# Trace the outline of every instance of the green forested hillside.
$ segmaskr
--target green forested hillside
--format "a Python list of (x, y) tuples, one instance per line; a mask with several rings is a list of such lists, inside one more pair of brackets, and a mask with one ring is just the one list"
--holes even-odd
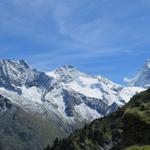
[(72, 134), (66, 139), (64, 139), (60, 140), (56, 139), (52, 147), (48, 146), (45, 150), (110, 150), (108, 149), (117, 150), (149, 150), (150, 148), (150, 135), (150, 89), (148, 89), (148, 90), (137, 95), (133, 97), (130, 101), (125, 107), (121, 108), (116, 112), (108, 116), (101, 119), (98, 119), (92, 122), (91, 124), (87, 125), (82, 129), (76, 131)]

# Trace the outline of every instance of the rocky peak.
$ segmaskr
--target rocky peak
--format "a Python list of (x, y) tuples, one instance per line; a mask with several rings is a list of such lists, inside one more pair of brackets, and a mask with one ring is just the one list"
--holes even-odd
[(129, 83), (130, 86), (135, 86), (146, 87), (150, 87), (150, 59), (147, 59), (144, 65), (137, 73), (133, 79), (131, 79), (131, 81)]
[(31, 67), (25, 62), (27, 61), (24, 61), (23, 59), (19, 61), (20, 64), (26, 68), (29, 69)]

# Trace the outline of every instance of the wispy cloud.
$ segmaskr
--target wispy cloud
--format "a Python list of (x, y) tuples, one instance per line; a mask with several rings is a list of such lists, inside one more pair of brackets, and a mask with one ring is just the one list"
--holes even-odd
[[(92, 1), (87, 0), (83, 0), (82, 2), (78, 0), (74, 1), (64, 0), (56, 0), (58, 1), (50, 0), (45, 1), (39, 0), (12, 0), (9, 2), (2, 2), (0, 8), (1, 6), (1, 13), (0, 17), (1, 21), (0, 27), (1, 25), (4, 34), (8, 33), (13, 36), (23, 36), (33, 41), (41, 42), (46, 44), (54, 42), (58, 42), (65, 45), (69, 45), (72, 49), (72, 46), (83, 49), (83, 50), (97, 53), (102, 54), (119, 53), (118, 48), (122, 52), (129, 48), (130, 45), (135, 45), (135, 40), (137, 42), (141, 42), (147, 38), (145, 34), (141, 32), (136, 33), (139, 28), (137, 24), (136, 25), (130, 21), (130, 19), (132, 4), (126, 4), (127, 6), (131, 5), (127, 11), (121, 10), (123, 8), (117, 6), (117, 1), (112, 3), (112, 0), (104, 0), (100, 1), (96, 0)], [(127, 21), (119, 19), (118, 18), (123, 18), (127, 16), (129, 16), (129, 24), (123, 24)], [(113, 12), (112, 15), (109, 11), (109, 8)], [(115, 14), (119, 12), (120, 10), (121, 14)], [(133, 29), (137, 27), (137, 30)], [(146, 0), (143, 2), (147, 3)]]
[[(109, 55), (110, 53), (127, 52), (130, 46), (131, 47), (136, 46), (137, 43), (145, 41), (147, 39), (146, 35), (143, 34), (143, 32), (140, 32), (140, 28), (136, 22), (134, 23), (130, 20), (130, 16), (132, 16), (132, 6), (134, 9), (134, 7), (133, 3), (125, 4), (129, 6), (126, 11), (121, 11), (122, 7), (115, 6), (116, 4), (117, 3), (112, 4), (112, 1), (108, 0), (99, 2), (95, 0), (94, 2), (87, 1), (77, 2), (71, 1), (61, 2), (56, 5), (55, 4), (55, 8), (53, 12), (54, 17), (57, 23), (59, 28), (59, 32), (63, 35), (67, 36), (73, 40), (74, 40), (74, 44), (76, 44), (80, 46), (84, 49), (92, 51), (92, 53), (97, 52), (95, 53), (99, 52), (99, 54), (104, 54)], [(129, 22), (127, 25), (126, 20), (119, 20), (117, 19), (121, 17), (126, 19), (127, 15), (129, 18)], [(91, 5), (90, 9), (87, 5), (87, 2), (89, 6), (91, 3)], [(109, 10), (110, 8), (113, 13), (111, 14)], [(116, 17), (113, 15), (117, 15)], [(105, 7), (105, 9), (102, 8)], [(108, 10), (108, 12), (105, 11)], [(117, 7), (117, 12), (116, 10)], [(119, 13), (120, 10), (120, 15)]]

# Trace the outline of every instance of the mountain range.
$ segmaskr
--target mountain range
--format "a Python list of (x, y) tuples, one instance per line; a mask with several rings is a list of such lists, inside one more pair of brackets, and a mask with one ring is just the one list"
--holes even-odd
[(40, 150), (46, 145), (53, 142), (56, 137), (64, 137), (71, 133), (76, 129), (83, 127), (85, 123), (89, 123), (95, 119), (103, 117), (115, 111), (120, 107), (127, 103), (133, 95), (145, 90), (150, 85), (150, 61), (148, 60), (144, 66), (130, 82), (128, 86), (119, 85), (102, 76), (95, 76), (84, 73), (69, 65), (63, 66), (53, 71), (47, 73), (34, 69), (23, 60), (18, 61), (6, 60), (0, 60), (0, 138), (0, 149), (14, 150), (20, 150), (24, 149)]

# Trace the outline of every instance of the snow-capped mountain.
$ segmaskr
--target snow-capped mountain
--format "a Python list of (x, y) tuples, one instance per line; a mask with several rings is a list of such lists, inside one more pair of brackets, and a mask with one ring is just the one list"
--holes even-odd
[[(95, 119), (106, 115), (114, 111), (119, 107), (125, 105), (135, 93), (140, 92), (144, 90), (144, 88), (138, 87), (126, 87), (117, 84), (101, 76), (92, 76), (81, 72), (72, 66), (67, 65), (59, 68), (51, 72), (47, 73), (42, 72), (31, 68), (24, 60), (18, 61), (4, 60), (0, 60), (0, 95), (8, 99), (11, 106), (14, 110), (8, 109), (5, 103), (5, 107), (2, 107), (0, 113), (1, 120), (3, 120), (3, 111), (5, 114), (5, 118), (12, 116), (13, 119), (15, 114), (16, 116), (16, 111), (18, 108), (30, 118), (34, 113), (34, 117), (38, 114), (40, 122), (44, 122), (44, 129), (49, 127), (45, 124), (45, 119), (52, 124), (51, 127), (55, 132), (58, 131), (64, 135), (71, 132), (75, 129), (83, 126), (85, 122), (90, 122)], [(3, 105), (4, 106), (4, 102), (0, 98), (0, 106)], [(53, 137), (52, 133), (49, 133), (53, 140), (57, 134)], [(28, 122), (24, 129), (28, 128)], [(31, 120), (36, 124), (34, 120), (30, 119)], [(32, 114), (31, 116), (27, 114)], [(10, 122), (11, 127), (12, 122)], [(23, 117), (19, 117), (23, 119)], [(0, 127), (2, 128), (6, 126)]]
[[(31, 110), (37, 111), (37, 108), (44, 107), (44, 109), (41, 108), (39, 111), (44, 112), (46, 109), (48, 112), (53, 112), (54, 116), (58, 116), (69, 123), (79, 120), (86, 120), (90, 121), (94, 119), (106, 115), (108, 112), (115, 111), (119, 105), (120, 106), (124, 105), (135, 93), (143, 90), (142, 88), (134, 87), (130, 87), (126, 88), (120, 85), (116, 84), (109, 80), (100, 76), (96, 77), (81, 72), (71, 66), (63, 66), (52, 72), (48, 73), (41, 72), (31, 68), (26, 62), (22, 60), (17, 62), (9, 60), (2, 60), (0, 63), (0, 93), (6, 97), (10, 98), (15, 103), (22, 107), (30, 110), (30, 106), (34, 105)], [(113, 104), (116, 104), (116, 108), (115, 109)], [(111, 104), (114, 109), (113, 111), (111, 108)]]
[[(102, 116), (109, 112), (111, 112), (109, 109), (113, 110), (111, 108), (112, 105), (114, 108), (114, 104), (116, 104), (116, 107), (121, 106), (128, 102), (133, 95), (137, 92), (139, 92), (143, 90), (143, 88), (137, 87), (125, 87), (117, 84), (101, 76), (92, 76), (81, 72), (72, 66), (67, 65), (69, 66), (65, 66), (61, 67), (54, 71), (47, 73), (51, 78), (54, 78), (62, 85), (63, 89), (64, 89), (70, 92), (75, 92), (73, 93), (79, 94), (89, 99), (88, 104), (90, 103), (89, 107), (98, 111), (97, 109), (103, 110), (104, 109), (103, 113), (100, 113)], [(84, 101), (85, 105), (86, 104), (88, 103)], [(84, 107), (81, 109), (84, 110)], [(115, 111), (116, 108), (112, 111)]]
[(130, 86), (134, 86), (145, 87), (150, 87), (150, 59), (148, 59), (144, 65), (137, 73), (133, 79), (131, 79), (131, 81), (129, 83)]

